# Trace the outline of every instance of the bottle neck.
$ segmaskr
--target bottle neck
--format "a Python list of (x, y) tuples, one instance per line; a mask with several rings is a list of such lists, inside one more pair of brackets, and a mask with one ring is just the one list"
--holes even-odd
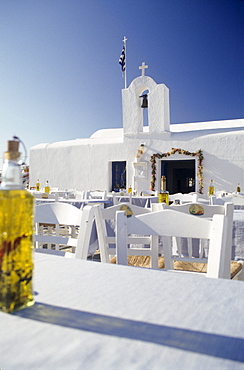
[(2, 175), (2, 179), (1, 188), (5, 189), (6, 190), (14, 190), (23, 189), (23, 183), (22, 178), (21, 167), (16, 160), (13, 160), (5, 159), (3, 166)]
[(162, 176), (161, 181), (161, 189), (162, 191), (166, 191), (166, 178)]

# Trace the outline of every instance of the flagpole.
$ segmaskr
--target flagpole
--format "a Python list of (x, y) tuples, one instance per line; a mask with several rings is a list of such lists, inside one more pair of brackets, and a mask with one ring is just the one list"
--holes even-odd
[(125, 64), (124, 79), (124, 87), (126, 90), (127, 86), (127, 74), (126, 76), (127, 71), (126, 73), (127, 67), (127, 56), (126, 43), (127, 39), (124, 35), (124, 39), (122, 40), (124, 44), (125, 56)]

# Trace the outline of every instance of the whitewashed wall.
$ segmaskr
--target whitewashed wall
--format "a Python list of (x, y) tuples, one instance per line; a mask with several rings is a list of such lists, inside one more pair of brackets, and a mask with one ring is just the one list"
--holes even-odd
[[(202, 149), (204, 157), (203, 165), (204, 193), (206, 194), (210, 179), (214, 180), (216, 190), (225, 190), (234, 191), (239, 181), (244, 191), (244, 120), (236, 120), (177, 125), (171, 125), (171, 132), (158, 134), (148, 133), (146, 127), (143, 132), (133, 135), (124, 136), (123, 129), (101, 130), (96, 133), (89, 139), (81, 139), (51, 144), (41, 144), (30, 149), (30, 185), (34, 186), (39, 178), (43, 187), (47, 179), (52, 187), (58, 187), (62, 189), (75, 188), (82, 190), (93, 190), (97, 189), (111, 191), (111, 161), (127, 161), (127, 186), (133, 184), (134, 169), (133, 164), (136, 160), (135, 156), (142, 142), (145, 146), (145, 152), (139, 161), (148, 162), (148, 176), (146, 181), (139, 184), (143, 187), (149, 189), (151, 178), (151, 167), (150, 158), (152, 154), (168, 152), (173, 148), (180, 148), (192, 152)], [(181, 158), (192, 159), (192, 157), (175, 155), (169, 156), (168, 160)], [(157, 182), (161, 174), (157, 172)]]

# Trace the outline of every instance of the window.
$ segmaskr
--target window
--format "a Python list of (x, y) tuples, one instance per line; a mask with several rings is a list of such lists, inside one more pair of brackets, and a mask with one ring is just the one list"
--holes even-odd
[(112, 162), (112, 191), (118, 191), (123, 188), (126, 189), (126, 161), (120, 161), (118, 162)]
[(136, 162), (138, 163), (134, 163), (135, 173), (135, 179), (139, 180), (142, 179), (146, 179), (147, 177), (147, 163), (145, 162)]

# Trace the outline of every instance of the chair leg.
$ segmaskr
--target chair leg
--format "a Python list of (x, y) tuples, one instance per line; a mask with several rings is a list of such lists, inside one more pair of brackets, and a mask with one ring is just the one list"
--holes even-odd
[(171, 257), (172, 257), (172, 238), (170, 237), (164, 236), (162, 237), (163, 245), (164, 259), (165, 269), (168, 269), (173, 270), (174, 268), (173, 261)]
[(152, 235), (152, 243), (151, 247), (152, 251), (151, 258), (151, 268), (156, 269), (158, 269), (158, 241), (159, 237), (156, 235)]
[[(239, 280), (244, 281), (244, 261), (242, 264), (242, 269), (237, 278)], [(240, 262), (239, 260), (238, 262)]]
[(118, 211), (116, 215), (117, 219), (116, 226), (117, 224), (116, 237), (116, 249), (117, 258), (116, 260), (117, 264), (127, 265), (128, 263), (127, 250), (128, 249), (127, 244), (127, 226), (125, 212), (121, 211)]
[(106, 222), (102, 217), (101, 209), (99, 207), (95, 206), (94, 207), (94, 214), (96, 227), (97, 231), (98, 241), (98, 246), (99, 246), (101, 262), (104, 263), (109, 263), (110, 259), (111, 259), (108, 253), (108, 244), (106, 238)]
[(78, 237), (76, 250), (75, 254), (75, 258), (87, 259), (89, 249), (89, 245), (92, 229), (94, 212), (93, 211), (92, 206), (88, 206), (84, 208), (82, 216), (79, 235)]

